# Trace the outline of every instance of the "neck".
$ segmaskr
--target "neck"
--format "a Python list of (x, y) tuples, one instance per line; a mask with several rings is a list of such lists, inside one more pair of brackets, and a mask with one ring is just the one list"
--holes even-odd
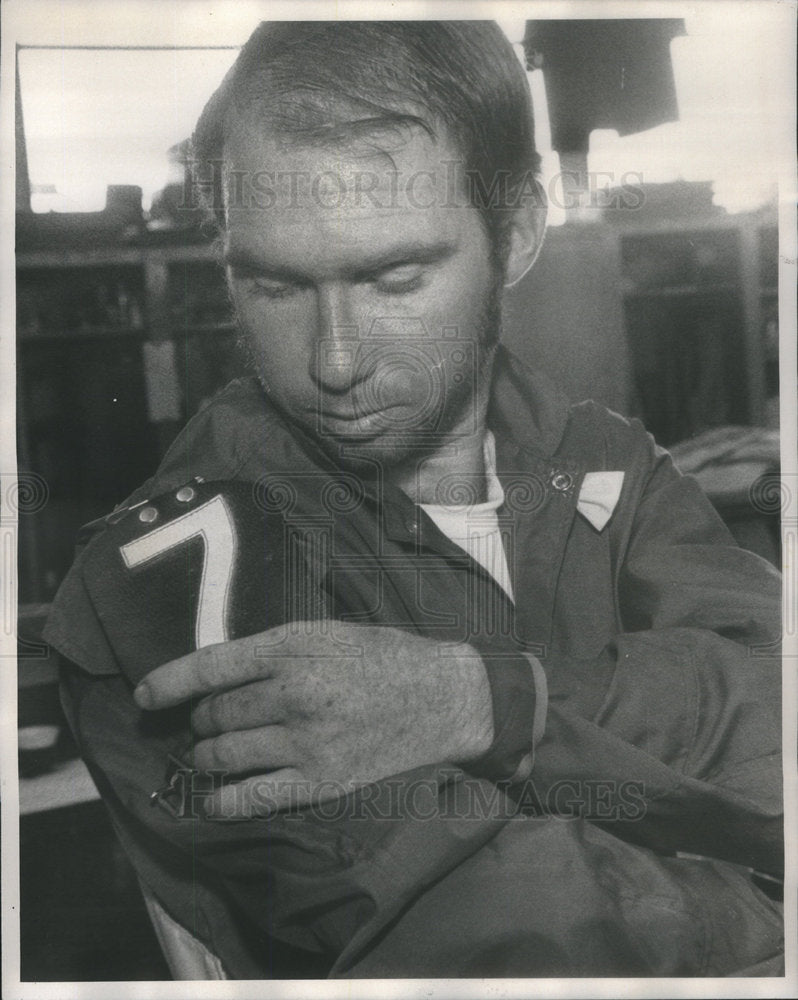
[(478, 400), (477, 410), (468, 412), (438, 445), (423, 453), (418, 453), (395, 469), (390, 478), (392, 482), (406, 493), (415, 504), (450, 504), (463, 501), (455, 498), (467, 496), (472, 503), (484, 502), (486, 495), (484, 452), (484, 441), (486, 425), (487, 391), (484, 399)]

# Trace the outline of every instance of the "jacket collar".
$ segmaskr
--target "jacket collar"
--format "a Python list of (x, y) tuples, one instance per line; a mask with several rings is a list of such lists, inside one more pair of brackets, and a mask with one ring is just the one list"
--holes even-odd
[(531, 456), (547, 461), (555, 453), (563, 437), (568, 419), (570, 403), (548, 378), (526, 365), (501, 344), (496, 353), (487, 422), (499, 441), (510, 441)]

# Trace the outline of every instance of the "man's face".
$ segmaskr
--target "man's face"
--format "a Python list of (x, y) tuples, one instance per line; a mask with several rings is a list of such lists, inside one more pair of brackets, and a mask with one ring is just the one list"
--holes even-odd
[(499, 277), (479, 214), (453, 190), (450, 175), (455, 149), (416, 130), (390, 154), (359, 155), (260, 136), (243, 125), (235, 130), (225, 150), (233, 171), (227, 181), (225, 247), (229, 287), (249, 351), (262, 384), (275, 404), (331, 453), (348, 464), (366, 458), (390, 464), (435, 451), (442, 443), (475, 431), (486, 400), (493, 341), (498, 332)]

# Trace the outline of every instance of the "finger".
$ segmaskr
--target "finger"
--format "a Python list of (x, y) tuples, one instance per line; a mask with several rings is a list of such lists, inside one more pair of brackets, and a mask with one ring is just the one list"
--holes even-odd
[(285, 716), (280, 689), (270, 680), (248, 684), (226, 691), (206, 696), (192, 711), (192, 727), (196, 736), (202, 738), (226, 732), (251, 729), (282, 722)]
[(134, 697), (140, 708), (152, 710), (170, 707), (192, 698), (266, 677), (270, 674), (268, 658), (262, 655), (255, 655), (255, 646), (260, 636), (250, 636), (245, 638), (203, 647), (194, 652), (156, 668), (147, 677), (134, 691)]
[(199, 742), (194, 746), (192, 755), (194, 767), (199, 770), (224, 772), (235, 774), (270, 771), (296, 764), (296, 753), (285, 729), (280, 726), (268, 726), (240, 732), (225, 733)]
[(204, 806), (206, 817), (213, 819), (240, 820), (270, 816), (279, 811), (306, 805), (311, 799), (312, 786), (297, 768), (287, 767), (270, 773), (254, 776), (233, 784), (225, 785), (205, 799)]
[(292, 660), (299, 652), (306, 656), (339, 655), (356, 655), (363, 652), (362, 642), (366, 633), (371, 631), (370, 627), (345, 623), (334, 619), (312, 619), (292, 621), (270, 629), (259, 636), (255, 654), (266, 657), (277, 663), (285, 659)]

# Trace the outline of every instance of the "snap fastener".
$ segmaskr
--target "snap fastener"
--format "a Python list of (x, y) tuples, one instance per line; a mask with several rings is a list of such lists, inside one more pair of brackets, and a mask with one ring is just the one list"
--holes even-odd
[(180, 502), (188, 503), (195, 498), (195, 490), (189, 486), (183, 486), (176, 492), (176, 499)]
[(564, 472), (553, 472), (549, 481), (554, 489), (559, 492), (567, 492), (574, 486), (574, 478), (571, 474)]
[(152, 523), (159, 517), (156, 507), (148, 506), (141, 510), (138, 516), (140, 521), (144, 523)]
[(406, 520), (405, 525), (407, 529), (411, 534), (415, 534), (418, 532), (419, 524), (418, 519), (411, 517)]

